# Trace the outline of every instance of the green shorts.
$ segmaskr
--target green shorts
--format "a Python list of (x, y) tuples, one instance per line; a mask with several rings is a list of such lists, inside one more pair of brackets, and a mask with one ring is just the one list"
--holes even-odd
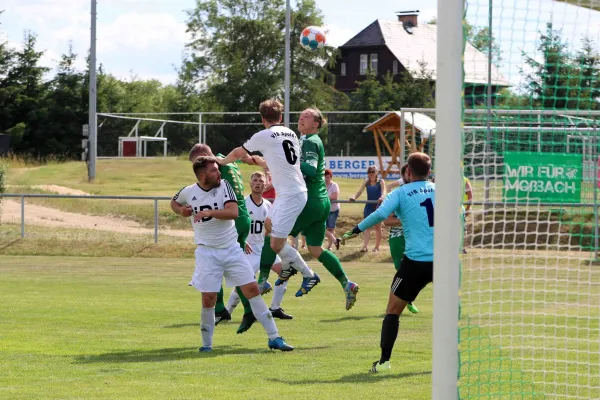
[(294, 237), (301, 233), (306, 237), (306, 244), (309, 246), (321, 246), (325, 237), (326, 227), (326, 222), (329, 216), (330, 208), (331, 204), (329, 198), (309, 198), (303, 210), (297, 219), (290, 235)]
[(400, 269), (401, 262), (404, 255), (405, 249), (405, 238), (403, 235), (395, 236), (390, 235), (389, 242), (390, 250), (391, 254), (394, 264), (394, 266), (397, 271)]
[(236, 230), (238, 234), (238, 242), (243, 250), (245, 245), (246, 240), (250, 232), (251, 226), (252, 221), (249, 215), (243, 215), (235, 219), (235, 224)]

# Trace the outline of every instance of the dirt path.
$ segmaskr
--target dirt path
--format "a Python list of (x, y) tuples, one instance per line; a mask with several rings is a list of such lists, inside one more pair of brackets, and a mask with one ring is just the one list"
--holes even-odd
[[(123, 233), (145, 235), (153, 235), (154, 229), (145, 228), (136, 222), (124, 219), (104, 216), (94, 216), (63, 211), (49, 207), (31, 204), (26, 201), (25, 208), (25, 224), (61, 228), (75, 228), (108, 231)], [(11, 223), (20, 224), (21, 220), (21, 213), (20, 202), (12, 199), (5, 198), (2, 202), (1, 217), (0, 221), (3, 223)], [(54, 185), (38, 185), (40, 189), (61, 194), (87, 195), (88, 193), (75, 189)], [(164, 234), (179, 237), (192, 238), (194, 233), (190, 230), (168, 230), (159, 228), (159, 234)]]

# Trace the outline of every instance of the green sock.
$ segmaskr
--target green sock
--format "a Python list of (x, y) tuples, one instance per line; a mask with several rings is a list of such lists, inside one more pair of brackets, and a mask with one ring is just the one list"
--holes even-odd
[(224, 300), (224, 296), (223, 287), (221, 286), (220, 290), (217, 295), (217, 301), (215, 305), (215, 311), (216, 313), (221, 312), (225, 309)]
[(335, 254), (328, 250), (323, 250), (322, 254), (319, 256), (318, 261), (322, 263), (325, 268), (339, 281), (343, 288), (345, 288), (345, 286), (348, 281), (348, 279), (342, 266), (339, 260)]
[(264, 244), (261, 255), (260, 264), (260, 272), (258, 282), (262, 282), (268, 279), (271, 268), (275, 261), (276, 257), (276, 253), (271, 249), (270, 242), (270, 237), (266, 235)]
[(239, 287), (235, 287), (236, 291), (240, 298), (242, 304), (244, 308), (244, 314), (246, 314), (253, 311), (252, 310), (250, 304), (248, 300), (243, 294), (240, 288)]

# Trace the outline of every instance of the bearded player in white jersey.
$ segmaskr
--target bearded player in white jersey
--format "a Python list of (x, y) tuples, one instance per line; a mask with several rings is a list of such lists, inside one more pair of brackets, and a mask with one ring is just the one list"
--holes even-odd
[(268, 348), (291, 352), (294, 348), (287, 344), (279, 334), (273, 318), (259, 292), (252, 268), (237, 240), (237, 233), (234, 221), (238, 216), (238, 208), (236, 195), (230, 184), (221, 178), (217, 161), (214, 157), (203, 156), (196, 159), (193, 164), (193, 168), (197, 182), (180, 190), (171, 201), (171, 208), (179, 215), (190, 217), (197, 246), (195, 253), (195, 269), (192, 279), (192, 285), (202, 293), (201, 331), (202, 341), (200, 352), (212, 352), (215, 321), (214, 309), (218, 292), (224, 276), (229, 286), (238, 286), (249, 301), (254, 315), (266, 331), (268, 336)]
[[(296, 294), (296, 298), (306, 294), (321, 281), (319, 276), (311, 270), (296, 249), (287, 243), (287, 238), (292, 230), (297, 219), (307, 202), (307, 187), (300, 168), (300, 161), (301, 149), (297, 135), (290, 129), (281, 124), (283, 109), (283, 105), (274, 98), (260, 103), (259, 110), (265, 129), (255, 134), (242, 146), (235, 149), (224, 158), (217, 159), (222, 166), (243, 158), (248, 154), (256, 152), (262, 153), (263, 157), (253, 156), (254, 163), (262, 167), (268, 167), (272, 175), (272, 182), (277, 194), (277, 200), (273, 205), (270, 216), (265, 221), (266, 235), (262, 254), (273, 251), (282, 258), (282, 275), (289, 276), (292, 268), (303, 274), (302, 285)], [(261, 293), (265, 292), (265, 280), (261, 285)]]
[[(263, 198), (263, 194), (266, 183), (266, 177), (264, 173), (260, 171), (256, 171), (251, 176), (250, 188), (252, 193), (245, 198), (245, 204), (250, 216), (251, 222), (250, 233), (246, 240), (246, 255), (252, 267), (255, 274), (258, 272), (264, 243), (264, 236), (265, 232), (264, 225), (266, 219), (272, 206), (271, 202)], [(275, 285), (270, 311), (273, 317), (281, 319), (293, 319), (293, 316), (286, 313), (281, 307), (282, 301), (287, 288), (288, 280)], [(227, 308), (228, 312), (232, 314), (235, 308), (240, 303), (240, 298), (237, 292), (233, 290), (229, 298)], [(281, 259), (277, 256), (271, 270), (279, 274), (281, 271)], [(269, 283), (269, 291), (272, 290)]]

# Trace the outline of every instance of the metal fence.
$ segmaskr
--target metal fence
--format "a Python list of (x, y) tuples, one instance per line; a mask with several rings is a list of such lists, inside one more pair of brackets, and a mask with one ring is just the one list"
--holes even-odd
[[(154, 202), (154, 243), (158, 243), (158, 234), (159, 228), (158, 219), (158, 201), (169, 201), (173, 198), (169, 196), (121, 196), (99, 195), (72, 195), (50, 194), (7, 194), (5, 193), (0, 195), (0, 199), (5, 198), (20, 198), (20, 215), (21, 213), (20, 222), (21, 229), (20, 233), (22, 239), (25, 237), (25, 198), (43, 198), (66, 199), (119, 200), (145, 200)], [(376, 204), (378, 201), (373, 201), (357, 200), (353, 202), (346, 200), (332, 200), (333, 203), (369, 204)]]
[[(49, 198), (76, 199), (109, 200), (138, 200), (153, 201), (154, 209), (154, 244), (158, 243), (159, 224), (158, 201), (169, 201), (173, 198), (169, 196), (121, 196), (99, 195), (71, 195), (49, 194), (1, 194), (0, 199), (5, 198), (19, 198), (21, 207), (20, 212), (20, 234), (21, 238), (25, 238), (25, 198)], [(472, 206), (482, 206), (482, 213), (491, 212), (502, 207), (511, 208), (515, 207), (532, 206), (540, 208), (556, 207), (565, 208), (587, 208), (593, 210), (594, 218), (594, 250), (595, 258), (598, 259), (599, 241), (599, 234), (598, 211), (599, 205), (597, 201), (586, 203), (562, 203), (520, 202), (497, 202), (471, 201)], [(378, 201), (357, 200), (353, 202), (346, 200), (333, 200), (332, 203), (367, 204), (376, 204)]]

